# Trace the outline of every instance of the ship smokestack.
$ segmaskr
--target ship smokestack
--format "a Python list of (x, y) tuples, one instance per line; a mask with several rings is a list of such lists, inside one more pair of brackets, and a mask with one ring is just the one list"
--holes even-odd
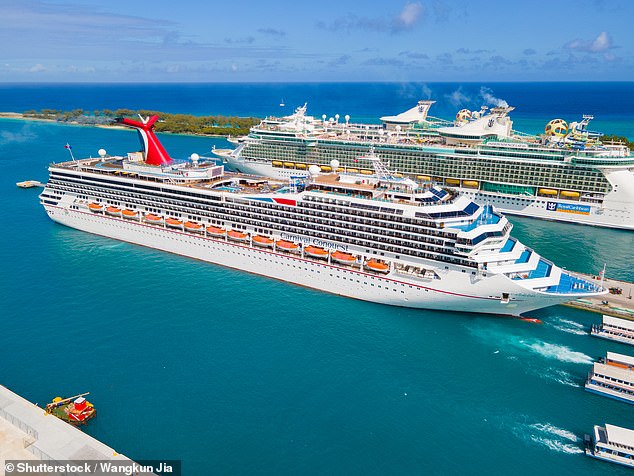
[(117, 118), (117, 122), (124, 125), (137, 129), (145, 156), (145, 163), (159, 166), (171, 164), (173, 162), (153, 131), (153, 127), (155, 123), (159, 118), (156, 114), (141, 122), (125, 118)]

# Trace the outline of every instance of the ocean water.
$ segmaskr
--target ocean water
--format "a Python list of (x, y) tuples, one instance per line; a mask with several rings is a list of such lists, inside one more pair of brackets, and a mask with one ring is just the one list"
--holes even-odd
[[(84, 430), (133, 459), (182, 459), (185, 474), (494, 474), (625, 475), (627, 469), (589, 459), (582, 454), (582, 437), (595, 424), (611, 423), (634, 429), (634, 415), (628, 405), (587, 393), (582, 387), (593, 360), (609, 351), (632, 353), (630, 347), (589, 337), (587, 331), (601, 316), (559, 306), (529, 314), (544, 321), (540, 325), (509, 318), (389, 307), (335, 296), (213, 265), (76, 231), (51, 222), (37, 201), (38, 191), (17, 189), (14, 182), (26, 179), (46, 180), (48, 163), (68, 158), (63, 145), (71, 142), (75, 156), (95, 155), (101, 146), (116, 154), (139, 148), (134, 132), (34, 122), (0, 120), (0, 207), (4, 210), (0, 249), (3, 271), (0, 275), (0, 383), (35, 402), (43, 403), (55, 396), (90, 391), (99, 415)], [(565, 268), (596, 273), (606, 262), (609, 275), (633, 281), (634, 233), (518, 218), (511, 218), (516, 236)], [(220, 85), (232, 94), (212, 107), (213, 86), (183, 88), (180, 101), (174, 97), (180, 86), (155, 86), (155, 104), (141, 107), (187, 112), (270, 113), (253, 98), (266, 96), (274, 103), (293, 99), (281, 85), (244, 86)], [(58, 87), (48, 97), (86, 109), (129, 107), (107, 102), (107, 97), (133, 100), (130, 86), (105, 86)], [(44, 87), (0, 87), (1, 109), (50, 107)], [(226, 146), (224, 139), (161, 135), (162, 142), (173, 156), (208, 155), (212, 146)], [(630, 131), (634, 120), (619, 108), (606, 89), (633, 86), (603, 84), (605, 106), (594, 96), (588, 101), (624, 131)], [(362, 105), (368, 118), (403, 108), (384, 96), (386, 85), (365, 85), (378, 91)], [(537, 119), (577, 110), (584, 98), (551, 94), (548, 85), (538, 95), (557, 99), (561, 107), (534, 112)], [(337, 85), (351, 97), (341, 110), (361, 104), (355, 86)], [(495, 85), (494, 92), (528, 87), (539, 92), (539, 85)], [(329, 104), (330, 92), (312, 99), (316, 104)], [(560, 85), (569, 91), (594, 85)], [(310, 93), (331, 85), (306, 85)], [(300, 97), (300, 85), (287, 85)]]

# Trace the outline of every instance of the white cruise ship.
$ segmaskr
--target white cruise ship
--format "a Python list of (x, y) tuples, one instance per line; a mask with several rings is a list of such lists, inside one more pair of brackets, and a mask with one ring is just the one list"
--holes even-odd
[(342, 121), (339, 116), (319, 119), (306, 115), (306, 106), (298, 108), (293, 115), (280, 118), (267, 118), (251, 129), (250, 134), (235, 141), (238, 145), (236, 149), (214, 150), (232, 169), (247, 173), (282, 178), (307, 174), (308, 167), (313, 163), (328, 171), (332, 160), (337, 160), (344, 171), (371, 174), (368, 164), (358, 160), (372, 146), (390, 169), (421, 183), (432, 183), (454, 188), (480, 205), (491, 204), (503, 213), (583, 224), (634, 230), (634, 157), (624, 144), (600, 142), (601, 134), (587, 129), (592, 116), (584, 116), (581, 121), (568, 123), (560, 119), (549, 121), (542, 136), (533, 136), (515, 131), (509, 115), (513, 107), (482, 108), (478, 111), (460, 110), (453, 123), (429, 116), (428, 111), (434, 101), (420, 101), (416, 107), (397, 115), (381, 117), (381, 124), (353, 124), (347, 114)]
[(406, 178), (392, 176), (375, 155), (364, 158), (374, 166), (372, 175), (341, 173), (322, 174), (314, 166), (308, 179), (278, 180), (225, 172), (223, 166), (192, 155), (191, 160), (178, 163), (171, 159), (152, 131), (156, 116), (139, 122), (123, 118), (122, 123), (139, 130), (144, 151), (111, 157), (102, 148), (98, 157), (49, 165), (50, 178), (39, 198), (51, 219), (73, 228), (214, 263), (353, 298), (405, 307), (515, 315), (577, 298), (605, 293), (605, 289), (563, 270), (509, 235), (512, 225), (490, 206), (479, 206), (466, 197), (437, 186), (425, 186)]

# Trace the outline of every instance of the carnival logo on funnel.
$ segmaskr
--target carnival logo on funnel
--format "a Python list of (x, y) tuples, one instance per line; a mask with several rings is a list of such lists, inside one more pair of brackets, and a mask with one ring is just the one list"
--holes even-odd
[(164, 148), (154, 133), (153, 126), (159, 118), (156, 114), (145, 119), (141, 118), (142, 122), (137, 121), (126, 118), (117, 118), (116, 121), (121, 124), (137, 129), (142, 146), (145, 153), (145, 163), (152, 165), (168, 165), (173, 162)]

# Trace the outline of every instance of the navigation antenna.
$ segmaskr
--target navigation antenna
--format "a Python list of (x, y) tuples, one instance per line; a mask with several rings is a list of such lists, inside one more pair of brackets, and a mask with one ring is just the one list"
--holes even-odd
[(391, 175), (389, 171), (378, 156), (375, 153), (374, 144), (371, 144), (369, 148), (369, 155), (363, 158), (371, 161), (377, 176), (380, 179), (390, 179)]

